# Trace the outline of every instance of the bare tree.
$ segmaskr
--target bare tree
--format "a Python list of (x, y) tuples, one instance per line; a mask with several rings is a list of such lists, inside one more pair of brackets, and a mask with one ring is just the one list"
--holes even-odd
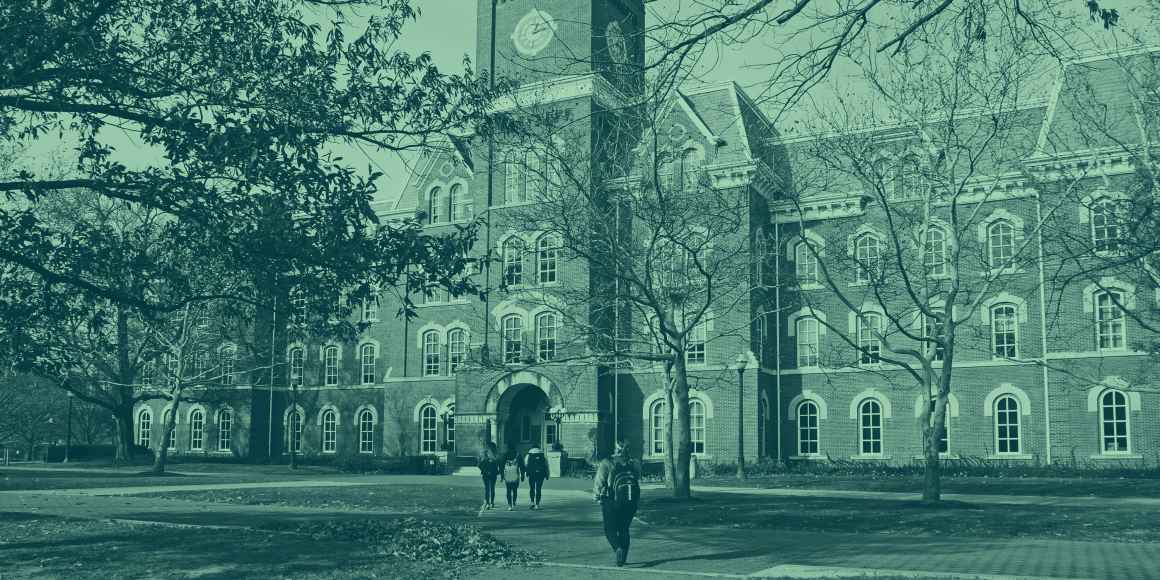
[[(957, 359), (974, 350), (991, 350), (991, 357), (1018, 359), (1013, 344), (972, 339), (969, 322), (984, 302), (1000, 291), (1034, 292), (1037, 277), (1014, 275), (1037, 268), (1043, 222), (1059, 209), (1079, 179), (1041, 183), (1025, 171), (1024, 160), (1033, 153), (1043, 115), (1042, 104), (1026, 101), (1028, 85), (1038, 80), (1024, 53), (1027, 44), (1011, 41), (999, 49), (984, 45), (972, 36), (942, 26), (929, 33), (946, 35), (942, 42), (927, 37), (924, 50), (904, 53), (893, 71), (867, 67), (866, 76), (874, 90), (872, 101), (883, 104), (897, 124), (852, 131), (880, 113), (847, 101), (836, 113), (821, 113), (828, 134), (786, 145), (795, 161), (790, 194), (798, 221), (790, 226), (799, 294), (810, 335), (816, 337), (821, 326), (842, 345), (828, 358), (807, 343), (798, 363), (825, 368), (856, 366), (913, 388), (917, 396), (931, 400), (921, 411), (925, 475), (923, 499), (940, 500), (940, 450), (945, 451), (946, 416)], [(810, 207), (826, 196), (856, 200), (853, 216), (820, 220)], [(835, 312), (851, 312), (849, 328), (834, 318)], [(1044, 198), (1048, 189), (1066, 194)], [(992, 325), (1011, 324), (1007, 319), (990, 321)], [(827, 292), (809, 292), (812, 285)]]
[[(507, 236), (498, 260), (505, 296), (536, 309), (543, 308), (555, 315), (550, 336), (538, 331), (509, 337), (501, 327), (501, 348), (492, 363), (541, 365), (583, 360), (602, 364), (612, 372), (657, 367), (663, 371), (666, 401), (665, 470), (675, 498), (689, 498), (690, 426), (690, 390), (697, 367), (706, 363), (706, 345), (748, 344), (751, 325), (751, 246), (754, 224), (749, 211), (761, 207), (749, 182), (718, 179), (738, 162), (717, 157), (715, 142), (693, 147), (688, 140), (669, 131), (684, 96), (672, 89), (673, 74), (664, 84), (646, 86), (641, 103), (589, 119), (602, 129), (598, 140), (576, 131), (568, 118), (555, 111), (521, 113), (520, 132), (499, 142), (499, 148), (522, 160), (504, 170), (527, 189), (513, 193), (530, 202), (507, 210), (495, 228)], [(702, 389), (722, 383), (733, 387), (732, 373), (700, 378)], [(535, 267), (526, 272), (526, 255)]]

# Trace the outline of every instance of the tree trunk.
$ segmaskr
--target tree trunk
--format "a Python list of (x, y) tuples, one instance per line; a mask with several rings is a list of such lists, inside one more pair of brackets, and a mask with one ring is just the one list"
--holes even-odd
[(934, 408), (924, 416), (924, 474), (923, 501), (936, 502), (941, 500), (941, 461), (939, 455), (939, 447), (941, 436), (945, 428), (946, 408), (948, 397), (946, 393), (941, 393), (935, 400)]
[(133, 428), (132, 407), (124, 407), (114, 410), (112, 413), (115, 425), (114, 442), (114, 464), (130, 463), (132, 459), (132, 451), (134, 442), (133, 437)]
[(675, 471), (672, 490), (674, 498), (687, 499), (691, 497), (690, 474), (690, 428), (689, 405), (689, 391), (684, 353), (679, 352), (674, 361), (675, 380), (673, 392), (674, 406), (672, 410), (674, 432), (673, 437), (673, 447), (670, 451), (675, 457)]
[[(671, 386), (667, 386), (665, 393), (664, 438), (663, 444), (666, 452), (664, 456), (665, 482), (666, 487), (671, 490), (673, 489), (676, 475), (675, 462), (675, 455), (670, 451), (675, 450), (673, 432), (674, 434), (674, 425), (673, 414), (671, 410), (675, 408), (675, 400)], [(669, 382), (666, 384), (670, 385), (673, 383)]]
[(173, 405), (172, 409), (162, 426), (164, 430), (162, 439), (154, 453), (154, 462), (150, 472), (155, 475), (164, 474), (168, 456), (168, 450), (172, 439), (175, 435), (175, 426), (178, 414), (179, 394), (172, 396)]

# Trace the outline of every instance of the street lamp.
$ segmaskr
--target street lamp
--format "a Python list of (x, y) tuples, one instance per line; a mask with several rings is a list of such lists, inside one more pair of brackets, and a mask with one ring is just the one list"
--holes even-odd
[(68, 400), (67, 412), (66, 439), (65, 453), (64, 456), (63, 463), (68, 463), (70, 459), (72, 426), (72, 414), (74, 394), (70, 391), (66, 391)]
[(553, 443), (553, 447), (562, 447), (561, 440), (561, 427), (562, 419), (566, 412), (566, 409), (562, 407), (554, 407), (547, 410), (545, 414), (546, 418), (553, 421), (555, 425), (555, 435)]
[(738, 420), (737, 431), (738, 439), (737, 462), (737, 479), (745, 479), (744, 456), (744, 415), (743, 411), (744, 397), (744, 372), (747, 366), (748, 361), (748, 357), (745, 353), (741, 353), (736, 357), (736, 362), (738, 377)]

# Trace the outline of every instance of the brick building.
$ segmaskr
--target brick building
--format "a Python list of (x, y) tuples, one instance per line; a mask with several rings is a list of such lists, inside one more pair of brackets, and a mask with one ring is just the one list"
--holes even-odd
[[(661, 457), (662, 375), (660, 365), (576, 363), (570, 356), (587, 348), (563, 321), (587, 315), (565, 301), (566, 290), (600, 286), (583, 260), (563, 250), (559, 240), (519, 222), (537, 187), (535, 158), (480, 139), (453, 139), (422, 160), (397, 203), (381, 209), (384, 220), (419, 217), (433, 234), (451, 230), (486, 213), (488, 220), (470, 257), (495, 259), (471, 272), (489, 291), (487, 300), (416, 295), (417, 318), (398, 318), (399, 297), (389, 291), (357, 310), (369, 327), (358, 341), (347, 344), (278, 339), (276, 350), (287, 357), (271, 388), (242, 381), (222, 401), (182, 406), (173, 447), (177, 453), (285, 456), (292, 448), (306, 455), (474, 455), (484, 438), (523, 450), (558, 443), (575, 458), (604, 453), (614, 438), (626, 439), (646, 458)], [(871, 359), (834, 335), (857, 336), (868, 309), (855, 314), (828, 291), (815, 262), (798, 247), (807, 238), (828, 254), (854, 257), (854, 267), (836, 267), (832, 282), (854, 287), (873, 238), (888, 231), (884, 215), (855, 179), (819, 192), (794, 189), (811, 168), (799, 156), (806, 139), (782, 139), (742, 89), (731, 83), (675, 93), (659, 125), (674, 148), (694, 154), (701, 180), (745, 203), (738, 231), (752, 252), (752, 280), (700, 329), (691, 363), (693, 452), (704, 460), (730, 462), (737, 458), (740, 424), (747, 457), (806, 461), (827, 457), (901, 463), (922, 453), (918, 415), (928, 399), (901, 370)], [(1136, 348), (1146, 331), (1117, 308), (1151, 309), (1159, 296), (1148, 278), (1130, 267), (1101, 274), (1096, 283), (1062, 284), (1059, 272), (1083, 267), (1052, 249), (1047, 227), (1040, 227), (1045, 195), (1063, 182), (1089, 193), (1052, 212), (1052, 231), (1086, 231), (1107, 237), (1107, 222), (1098, 200), (1127, 197), (1134, 174), (1122, 147), (1126, 133), (1099, 145), (1069, 139), (1079, 103), (1067, 97), (1079, 86), (1094, 88), (1096, 101), (1116, 107), (1119, 60), (1102, 60), (1068, 68), (1048, 101), (1007, 112), (1012, 131), (1003, 160), (977, 179), (990, 182), (970, 244), (979, 255), (978, 276), (989, 276), (988, 257), (1015, 243), (1033, 257), (1000, 272), (969, 318), (957, 347), (946, 454), (1020, 461), (1106, 460), (1134, 462), (1160, 457), (1160, 404), (1150, 388), (1150, 356)], [(643, 62), (643, 2), (628, 0), (510, 0), (478, 3), (478, 65), (522, 82), (516, 97), (499, 110), (525, 104), (568, 114), (570, 145), (587, 151), (593, 173), (610, 173), (638, 138), (611, 129), (641, 83), (624, 72)], [(906, 160), (913, 133), (900, 126), (862, 132), (862, 138), (880, 142), (893, 167)], [(137, 413), (138, 441), (152, 445), (164, 409), (143, 406)], [(739, 382), (736, 362), (739, 355), (748, 362)], [(1075, 171), (1095, 164), (1099, 175)]]

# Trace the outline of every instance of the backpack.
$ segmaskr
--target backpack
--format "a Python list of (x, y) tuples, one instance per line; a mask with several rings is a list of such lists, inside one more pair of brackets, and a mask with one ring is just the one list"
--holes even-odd
[(503, 478), (507, 483), (518, 482), (519, 478), (519, 472), (518, 468), (513, 461), (508, 461), (504, 463), (503, 474)]
[(637, 475), (631, 462), (613, 463), (614, 470), (610, 478), (611, 484), (611, 494), (614, 502), (619, 506), (627, 506), (636, 503), (639, 499), (640, 489)]
[(546, 478), (549, 470), (548, 469), (546, 458), (541, 454), (529, 454), (526, 461), (525, 470), (526, 474), (530, 477), (542, 478)]

